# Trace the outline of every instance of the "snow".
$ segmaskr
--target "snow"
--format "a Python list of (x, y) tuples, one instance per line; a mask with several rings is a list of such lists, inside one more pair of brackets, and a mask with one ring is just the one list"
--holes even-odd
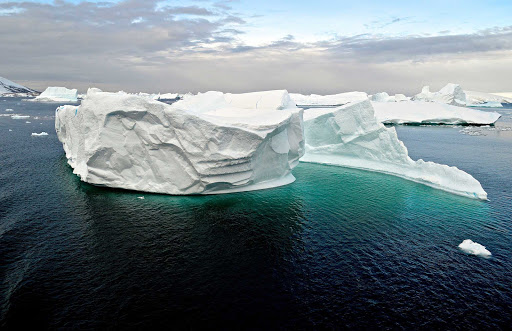
[(486, 247), (469, 239), (467, 239), (457, 246), (465, 252), (469, 254), (485, 257), (489, 257), (492, 255), (490, 251), (486, 249)]
[(482, 125), (493, 124), (502, 116), (496, 112), (488, 112), (464, 107), (460, 107), (434, 102), (408, 101), (409, 102), (389, 103), (380, 103), (374, 102), (373, 106), (375, 110), (375, 115), (380, 122), (391, 124), (478, 124)]
[(304, 152), (302, 110), (293, 106), (284, 90), (234, 95), (211, 92), (190, 96), (171, 105), (135, 95), (102, 92), (97, 89), (90, 89), (80, 106), (62, 106), (57, 109), (55, 123), (58, 138), (62, 142), (69, 163), (81, 180), (96, 185), (175, 195), (229, 193), (274, 187), (291, 183), (295, 179), (291, 172)]
[(512, 92), (494, 92), (490, 94), (501, 96), (512, 100)]
[[(387, 128), (376, 120), (371, 102), (367, 100), (353, 103), (336, 108), (313, 108), (304, 110), (304, 130), (306, 145), (306, 153), (300, 161), (341, 166), (379, 172), (396, 176), (456, 194), (477, 199), (487, 199), (487, 194), (478, 181), (470, 175), (457, 168), (421, 160), (415, 161), (410, 158), (406, 147), (398, 138), (394, 128)], [(403, 103), (389, 103), (393, 105), (399, 105)]]
[(11, 118), (14, 119), (27, 119), (31, 117), (28, 115), (11, 115)]
[(0, 78), (0, 95), (28, 95), (26, 96), (31, 95), (39, 92), (33, 90), (19, 84), (13, 82), (5, 78), (1, 77)]
[(350, 102), (361, 101), (368, 99), (368, 95), (363, 92), (348, 92), (332, 95), (316, 95), (318, 94), (305, 95), (294, 93), (290, 93), (290, 98), (299, 106), (338, 106), (346, 104)]
[(175, 93), (162, 93), (164, 94), (160, 94), (159, 97), (160, 100), (170, 100), (177, 99), (181, 96), (179, 94)]
[[(482, 107), (481, 103), (482, 104), (503, 104), (512, 103), (512, 96), (510, 97), (502, 96), (489, 93), (480, 92), (472, 91), (465, 91), (467, 98), (468, 105), (472, 105)], [(500, 107), (502, 106), (497, 106)]]
[(417, 101), (434, 102), (452, 105), (463, 106), (467, 104), (466, 95), (462, 89), (458, 84), (449, 83), (438, 92), (430, 92), (429, 86), (423, 87), (422, 92), (414, 96), (412, 100)]
[(35, 98), (33, 101), (42, 102), (69, 102), (74, 103), (78, 101), (78, 94), (76, 89), (68, 89), (64, 87), (48, 87), (45, 91)]
[(35, 136), (37, 137), (44, 136), (48, 136), (48, 133), (44, 132), (40, 132), (42, 133), (32, 133), (31, 136)]

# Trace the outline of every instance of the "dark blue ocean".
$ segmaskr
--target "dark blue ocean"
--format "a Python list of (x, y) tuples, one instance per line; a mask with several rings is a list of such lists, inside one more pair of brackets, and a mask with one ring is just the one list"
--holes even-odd
[[(399, 126), (396, 130), (414, 159), (420, 158), (459, 167), (477, 178), (489, 195), (489, 201), (479, 201), (457, 196), (388, 175), (330, 166), (301, 164), (295, 169), (296, 183), (276, 189), (216, 196), (176, 197), (94, 187), (81, 182), (71, 171), (54, 130), (55, 104), (32, 103), (8, 98), (0, 100), (0, 329), (136, 328), (213, 329), (508, 329), (512, 324), (512, 132), (512, 107), (498, 110), (503, 116), (495, 127)], [(456, 247), (466, 238), (486, 246), (494, 254), (489, 259), (468, 255)], [(31, 115), (29, 119), (10, 119), (11, 114)], [(50, 134), (45, 137), (30, 136), (43, 131)]]

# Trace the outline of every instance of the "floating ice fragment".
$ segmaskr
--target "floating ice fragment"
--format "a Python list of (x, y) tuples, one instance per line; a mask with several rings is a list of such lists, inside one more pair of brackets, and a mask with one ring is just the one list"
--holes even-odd
[(13, 109), (12, 109), (8, 108), (10, 109), (5, 109), (6, 112), (13, 112)]
[(137, 198), (139, 199), (145, 199), (145, 197), (143, 196), (139, 197)]
[(31, 136), (37, 136), (35, 137), (44, 136), (48, 136), (48, 133), (44, 132), (40, 132), (42, 133), (32, 133)]
[(27, 124), (28, 124), (32, 123), (29, 121), (24, 122)]
[(12, 115), (11, 118), (14, 119), (27, 119), (31, 117), (28, 115)]
[(485, 257), (489, 257), (492, 255), (491, 252), (486, 249), (486, 247), (469, 239), (466, 239), (458, 246), (460, 249), (469, 254)]

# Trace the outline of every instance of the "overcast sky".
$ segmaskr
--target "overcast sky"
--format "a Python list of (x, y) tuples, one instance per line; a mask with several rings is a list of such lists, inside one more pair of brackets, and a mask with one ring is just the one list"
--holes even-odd
[(93, 86), (108, 90), (160, 92), (194, 92), (212, 90), (235, 92), (274, 89), (287, 89), (292, 92), (329, 94), (357, 90), (371, 93), (380, 92), (417, 94), (425, 84), (437, 89), (449, 82), (460, 83), (464, 89), (491, 92), (512, 91), (512, 0), (460, 1), (370, 1), (366, 0), (348, 1), (321, 0), (311, 1), (242, 1), (178, 0), (174, 1), (135, 0), (117, 1), (0, 1), (0, 76), (40, 90), (55, 85), (84, 90)]

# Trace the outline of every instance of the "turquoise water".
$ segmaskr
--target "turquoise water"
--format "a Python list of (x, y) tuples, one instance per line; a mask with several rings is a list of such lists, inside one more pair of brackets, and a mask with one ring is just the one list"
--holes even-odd
[[(290, 185), (270, 190), (214, 196), (176, 197), (94, 187), (79, 181), (67, 164), (53, 128), (54, 105), (29, 103), (14, 99), (0, 100), (0, 115), (6, 107), (14, 109), (14, 113), (32, 115), (28, 122), (0, 116), (0, 325), (5, 328), (27, 326), (47, 328), (135, 327), (222, 328), (429, 328), (506, 329), (512, 323), (512, 295), (510, 289), (512, 278), (511, 238), (512, 194), (512, 138), (509, 132), (511, 109), (498, 110), (505, 115), (495, 128), (478, 128), (480, 135), (469, 135), (450, 127), (396, 127), (413, 157), (454, 165), (474, 175), (488, 192), (490, 201), (471, 200), (387, 175), (321, 165), (301, 164), (293, 171), (298, 180)], [(490, 259), (466, 255), (456, 245), (469, 238), (484, 245), (494, 254)], [(49, 132), (49, 137), (30, 137), (31, 132)]]

